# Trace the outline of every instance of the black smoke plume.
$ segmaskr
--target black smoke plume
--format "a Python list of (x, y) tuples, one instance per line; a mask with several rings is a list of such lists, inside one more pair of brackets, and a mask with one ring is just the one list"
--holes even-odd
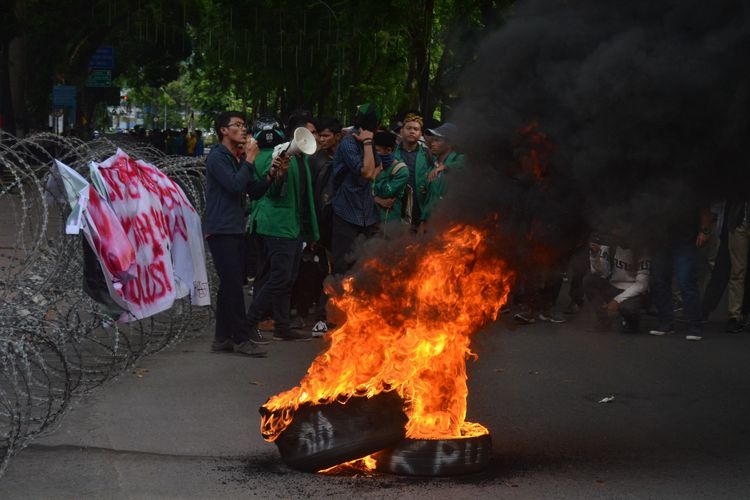
[[(518, 3), (504, 27), (484, 40), (474, 64), (463, 77), (463, 100), (455, 115), (469, 164), (464, 174), (450, 178), (450, 191), (436, 219), (462, 218), (476, 221), (492, 211), (502, 214), (509, 258), (521, 262), (539, 246), (565, 251), (585, 239), (588, 229), (624, 224), (641, 244), (659, 244), (697, 230), (696, 211), (712, 201), (750, 194), (748, 142), (750, 135), (750, 3), (726, 0), (712, 1), (676, 0), (668, 1), (532, 0)], [(521, 131), (532, 123), (553, 144), (540, 180), (522, 167), (524, 150), (534, 145)]]

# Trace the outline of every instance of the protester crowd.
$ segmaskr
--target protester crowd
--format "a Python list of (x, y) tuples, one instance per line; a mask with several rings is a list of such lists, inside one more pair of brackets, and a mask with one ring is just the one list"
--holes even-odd
[(139, 126), (128, 131), (128, 135), (136, 139), (141, 142), (147, 142), (160, 151), (168, 155), (186, 156), (195, 157), (202, 157), (206, 152), (206, 145), (202, 130), (198, 129), (191, 130), (184, 128), (180, 130), (168, 129), (163, 130), (159, 129), (147, 130)]
[(204, 155), (205, 151), (205, 144), (202, 131), (198, 129), (190, 131), (186, 128), (179, 130), (167, 129), (162, 131), (158, 129), (150, 131), (147, 139), (153, 146), (169, 155), (174, 155), (200, 157)]
[[(262, 117), (251, 123), (242, 112), (221, 112), (214, 124), (219, 143), (210, 150), (206, 162), (207, 182), (204, 230), (219, 280), (216, 307), (216, 329), (212, 350), (265, 356), (267, 340), (260, 331), (272, 330), (274, 340), (307, 341), (324, 335), (333, 325), (328, 319), (323, 282), (328, 275), (344, 275), (354, 263), (356, 245), (363, 239), (388, 236), (390, 227), (402, 226), (417, 234), (423, 233), (433, 212), (464, 165), (464, 156), (455, 146), (458, 129), (453, 123), (428, 123), (416, 113), (407, 113), (386, 127), (377, 104), (369, 103), (357, 107), (351, 126), (346, 127), (333, 117), (315, 117), (304, 111), (294, 112), (283, 125), (273, 117)], [(595, 313), (597, 330), (606, 331), (617, 328), (626, 333), (639, 333), (644, 312), (657, 316), (648, 333), (659, 336), (675, 332), (676, 321), (685, 321), (685, 339), (701, 340), (704, 321), (717, 306), (725, 288), (729, 289), (728, 333), (743, 331), (747, 298), (744, 292), (750, 234), (747, 202), (723, 202), (697, 212), (669, 235), (668, 242), (646, 251), (629, 239), (631, 228), (617, 223), (590, 233), (587, 243), (565, 255), (564, 263), (518, 281), (507, 309), (521, 325), (538, 321), (561, 323), (584, 308), (584, 298)], [(293, 137), (299, 128), (307, 129), (317, 148), (311, 155), (294, 149)], [(565, 279), (570, 283), (568, 306), (561, 311), (556, 305)], [(245, 288), (252, 282), (250, 306), (245, 308)]]

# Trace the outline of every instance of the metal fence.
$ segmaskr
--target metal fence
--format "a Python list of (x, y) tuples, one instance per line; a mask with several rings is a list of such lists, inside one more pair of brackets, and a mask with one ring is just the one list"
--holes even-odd
[(65, 222), (70, 208), (45, 200), (46, 174), (56, 158), (87, 177), (89, 161), (99, 162), (111, 156), (118, 146), (132, 157), (145, 160), (157, 166), (180, 185), (200, 214), (204, 208), (204, 176), (203, 159), (167, 156), (154, 148), (123, 139), (100, 138), (90, 142), (48, 134), (35, 135), (22, 139), (0, 132), (0, 310), (0, 478), (4, 472), (11, 457), (43, 433), (52, 430), (75, 399), (123, 373), (142, 357), (159, 351), (185, 337), (205, 331), (212, 319), (210, 308), (192, 308), (188, 298), (180, 300), (168, 311), (147, 319), (126, 324), (115, 324), (83, 291), (82, 235), (65, 235)]

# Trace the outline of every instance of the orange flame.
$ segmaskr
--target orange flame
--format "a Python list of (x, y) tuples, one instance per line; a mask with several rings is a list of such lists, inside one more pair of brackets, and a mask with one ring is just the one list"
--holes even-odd
[(332, 299), (334, 306), (345, 312), (346, 320), (341, 327), (326, 336), (331, 345), (314, 360), (299, 386), (270, 398), (264, 406), (267, 411), (261, 422), (261, 431), (265, 439), (273, 441), (293, 419), (295, 411), (304, 403), (327, 404), (335, 401), (344, 402), (352, 396), (372, 397), (382, 392), (395, 390), (403, 398), (408, 419), (406, 437), (421, 439), (436, 439), (482, 434), (488, 432), (482, 425), (465, 422), (467, 390), (466, 357), (477, 357), (469, 348), (471, 334), (496, 317), (502, 305), (506, 302), (513, 276), (506, 264), (487, 243), (490, 230), (466, 225), (456, 225), (431, 242), (408, 245), (396, 265), (386, 266), (382, 260), (372, 259), (363, 263), (363, 271), (378, 276), (378, 284), (370, 287), (350, 276), (344, 279), (342, 296)]
[(515, 145), (517, 150), (519, 164), (522, 170), (531, 173), (538, 182), (546, 176), (551, 156), (554, 150), (554, 146), (549, 138), (545, 133), (540, 131), (538, 122), (534, 121), (519, 129)]

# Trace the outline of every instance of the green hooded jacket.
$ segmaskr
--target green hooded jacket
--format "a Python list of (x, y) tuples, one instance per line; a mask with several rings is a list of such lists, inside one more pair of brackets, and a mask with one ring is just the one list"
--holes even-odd
[[(401, 219), (402, 203), (402, 197), (409, 180), (409, 170), (405, 163), (394, 160), (388, 168), (383, 170), (378, 176), (373, 183), (373, 195), (382, 198), (395, 198), (394, 204), (388, 209), (378, 206), (381, 216), (381, 222), (389, 222)], [(402, 165), (394, 174), (394, 168), (398, 165)]]
[[(415, 198), (414, 203), (418, 204), (421, 214), (421, 219), (426, 221), (429, 215), (428, 206), (430, 186), (427, 177), (433, 166), (432, 160), (428, 156), (426, 148), (422, 145), (418, 143), (415, 168)], [(394, 153), (395, 162), (405, 161), (400, 144), (396, 149)]]
[[(287, 174), (281, 182), (274, 181), (264, 196), (254, 203), (248, 221), (248, 231), (262, 235), (289, 238), (300, 238), (308, 242), (316, 241), (320, 238), (314, 204), (312, 184), (309, 165), (306, 157), (302, 161), (304, 184), (304, 199), (301, 199), (301, 179), (298, 157), (292, 157)], [(264, 177), (271, 167), (273, 149), (262, 149), (256, 157), (255, 165), (259, 177)]]
[(463, 170), (465, 163), (465, 158), (463, 154), (453, 151), (451, 151), (446, 157), (443, 163), (448, 169), (438, 174), (436, 179), (429, 183), (429, 190), (427, 204), (425, 209), (429, 214), (433, 211), (438, 201), (445, 195), (447, 188), (448, 178), (453, 175), (445, 176), (451, 172)]

